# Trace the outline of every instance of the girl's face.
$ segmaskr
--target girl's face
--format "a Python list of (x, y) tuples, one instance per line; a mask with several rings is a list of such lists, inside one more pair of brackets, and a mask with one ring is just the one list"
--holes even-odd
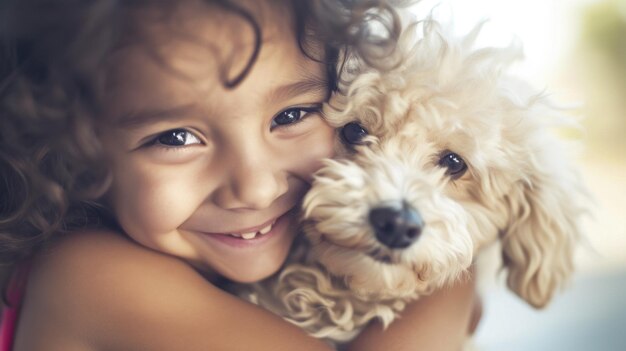
[(281, 7), (273, 2), (251, 5), (263, 34), (260, 56), (244, 80), (233, 89), (226, 88), (219, 74), (224, 73), (231, 78), (240, 73), (252, 53), (254, 41), (251, 26), (239, 16), (215, 7), (186, 2), (165, 19), (150, 18), (150, 10), (138, 15), (144, 41), (150, 43), (151, 51), (136, 43), (119, 50), (112, 59), (106, 115), (100, 131), (106, 152), (112, 162), (113, 184), (107, 198), (122, 228), (132, 239), (149, 248), (181, 258), (203, 271), (213, 272), (235, 281), (250, 282), (259, 280), (275, 272), (284, 261), (297, 230), (298, 206), (321, 159), (332, 155), (333, 131), (320, 116), (319, 109), (328, 94), (325, 66), (308, 58), (300, 51), (294, 35), (290, 9)]

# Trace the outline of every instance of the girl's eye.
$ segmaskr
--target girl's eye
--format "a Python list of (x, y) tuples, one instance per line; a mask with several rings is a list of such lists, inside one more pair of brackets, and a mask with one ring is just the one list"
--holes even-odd
[(169, 147), (177, 147), (197, 144), (201, 144), (199, 138), (189, 131), (184, 129), (175, 129), (164, 132), (158, 135), (154, 141), (154, 144), (158, 144)]
[(453, 152), (445, 152), (438, 162), (439, 166), (447, 168), (446, 172), (453, 180), (459, 178), (467, 171), (468, 167), (464, 160), (457, 154)]
[(356, 145), (361, 144), (363, 138), (369, 134), (359, 123), (355, 122), (351, 122), (342, 127), (341, 132), (341, 137), (344, 142), (351, 145)]
[(318, 108), (290, 108), (285, 110), (278, 113), (272, 120), (270, 130), (280, 126), (292, 125), (298, 123), (303, 120), (308, 113), (318, 111)]

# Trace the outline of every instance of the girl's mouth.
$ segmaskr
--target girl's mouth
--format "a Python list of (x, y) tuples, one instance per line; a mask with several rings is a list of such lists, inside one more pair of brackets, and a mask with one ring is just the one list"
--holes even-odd
[(278, 219), (274, 219), (269, 225), (267, 225), (259, 230), (255, 230), (246, 232), (236, 233), (228, 233), (225, 235), (229, 235), (233, 237), (242, 239), (247, 240), (251, 240), (259, 236), (265, 235), (265, 234), (269, 233), (272, 229), (277, 220)]
[(293, 208), (280, 216), (269, 221), (261, 225), (247, 229), (234, 233), (201, 233), (206, 237), (220, 242), (229, 246), (240, 247), (245, 247), (259, 245), (264, 243), (288, 231), (291, 216), (297, 209)]

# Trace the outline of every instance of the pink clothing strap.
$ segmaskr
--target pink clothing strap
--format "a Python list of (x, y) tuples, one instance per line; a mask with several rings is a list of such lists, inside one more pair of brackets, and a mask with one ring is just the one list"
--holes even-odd
[(11, 351), (12, 348), (22, 300), (30, 267), (30, 263), (25, 263), (17, 266), (12, 276), (8, 286), (6, 299), (9, 305), (3, 307), (0, 329), (0, 351)]

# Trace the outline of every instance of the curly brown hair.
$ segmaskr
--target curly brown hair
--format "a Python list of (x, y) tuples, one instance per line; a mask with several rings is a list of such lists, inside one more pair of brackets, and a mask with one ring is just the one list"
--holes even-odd
[[(133, 29), (130, 14), (133, 9), (157, 3), (167, 12), (167, 6), (176, 6), (177, 1), (169, 0), (5, 0), (0, 3), (0, 265), (7, 267), (29, 257), (54, 237), (85, 226), (115, 226), (115, 221), (97, 200), (107, 189), (110, 179), (94, 126), (98, 115), (104, 74), (101, 68), (108, 54), (125, 40)], [(357, 57), (372, 65), (381, 65), (399, 35), (400, 25), (394, 4), (383, 0), (317, 0), (307, 1), (291, 0), (290, 4), (295, 17), (295, 31), (300, 48), (306, 55), (327, 65), (329, 89), (335, 91), (341, 72), (339, 58)], [(246, 66), (234, 78), (223, 78), (224, 87), (234, 87), (244, 79), (256, 60), (261, 44), (261, 29), (255, 17), (236, 1), (220, 0), (204, 0), (236, 13), (250, 25), (255, 35), (255, 44)], [(308, 46), (313, 41), (324, 44), (323, 56), (318, 58)], [(374, 21), (377, 29), (372, 31)]]

